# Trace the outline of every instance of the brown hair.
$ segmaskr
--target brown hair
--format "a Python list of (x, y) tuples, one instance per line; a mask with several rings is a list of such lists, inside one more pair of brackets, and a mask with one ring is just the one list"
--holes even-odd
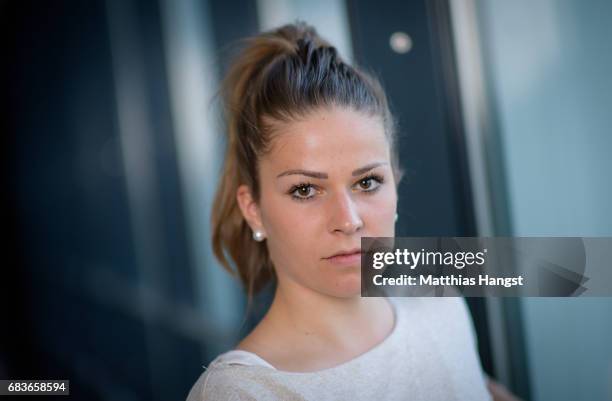
[(288, 122), (297, 120), (320, 107), (340, 106), (381, 118), (391, 147), (392, 165), (397, 185), (401, 176), (397, 154), (394, 150), (395, 126), (384, 91), (377, 79), (363, 71), (349, 65), (342, 60), (334, 47), (318, 36), (314, 28), (302, 22), (298, 22), (246, 39), (244, 47), (229, 69), (221, 87), (227, 128), (227, 146), (223, 168), (212, 211), (212, 239), (213, 251), (220, 262), (230, 273), (238, 275), (247, 292), (249, 299), (275, 277), (273, 268), (265, 242), (255, 242), (251, 236), (251, 230), (241, 213), (236, 198), (238, 187), (243, 184), (249, 185), (255, 201), (259, 201), (258, 159), (269, 150), (273, 132), (271, 122)]

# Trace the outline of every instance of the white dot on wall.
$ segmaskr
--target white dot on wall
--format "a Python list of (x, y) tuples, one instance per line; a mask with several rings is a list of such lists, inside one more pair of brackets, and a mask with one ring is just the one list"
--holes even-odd
[(413, 46), (413, 42), (410, 36), (403, 32), (396, 32), (391, 35), (389, 42), (391, 49), (395, 52), (399, 54), (403, 54), (407, 53), (411, 50)]

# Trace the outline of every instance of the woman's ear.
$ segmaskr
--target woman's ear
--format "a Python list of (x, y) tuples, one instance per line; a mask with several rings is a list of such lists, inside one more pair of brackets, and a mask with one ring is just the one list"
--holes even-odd
[(245, 219), (253, 231), (258, 230), (263, 231), (263, 226), (261, 218), (261, 214), (258, 206), (249, 187), (246, 185), (242, 185), (238, 188), (236, 196), (238, 204), (242, 214)]

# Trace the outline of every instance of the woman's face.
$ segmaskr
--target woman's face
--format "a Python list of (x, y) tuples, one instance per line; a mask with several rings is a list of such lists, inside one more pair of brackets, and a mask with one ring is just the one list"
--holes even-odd
[(289, 282), (330, 296), (347, 297), (360, 295), (360, 256), (329, 259), (334, 255), (360, 248), (360, 237), (393, 237), (397, 197), (391, 165), (389, 145), (381, 119), (347, 109), (336, 108), (316, 111), (302, 121), (276, 125), (277, 133), (269, 153), (260, 159), (259, 174), (261, 194), (259, 204), (252, 207), (248, 220), (252, 228), (262, 229), (265, 234), (268, 248), (281, 286)]

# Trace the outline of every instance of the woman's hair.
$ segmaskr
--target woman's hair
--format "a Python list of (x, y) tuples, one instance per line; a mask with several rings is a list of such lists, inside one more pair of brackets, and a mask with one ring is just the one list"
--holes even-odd
[(227, 133), (227, 146), (221, 178), (212, 209), (212, 239), (213, 251), (220, 262), (230, 273), (238, 275), (247, 293), (249, 299), (276, 276), (265, 243), (254, 241), (249, 226), (243, 217), (237, 202), (237, 188), (243, 184), (248, 185), (256, 202), (260, 200), (260, 187), (258, 179), (258, 160), (270, 150), (276, 124), (298, 121), (320, 108), (342, 107), (381, 118), (390, 145), (393, 171), (397, 184), (401, 176), (395, 144), (395, 124), (382, 86), (374, 77), (344, 62), (334, 47), (318, 36), (314, 28), (301, 21), (245, 39), (245, 46), (231, 65), (221, 87)]

